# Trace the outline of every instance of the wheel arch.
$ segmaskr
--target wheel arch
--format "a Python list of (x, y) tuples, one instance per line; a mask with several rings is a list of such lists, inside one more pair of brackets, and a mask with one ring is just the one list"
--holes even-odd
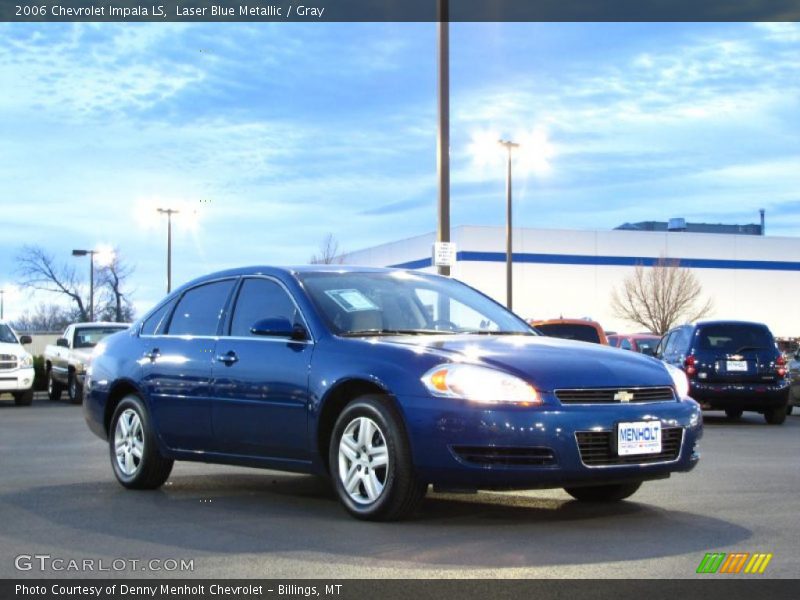
[(134, 394), (140, 398), (147, 405), (144, 396), (136, 385), (131, 380), (121, 380), (114, 383), (110, 389), (107, 398), (104, 409), (103, 425), (107, 436), (109, 433), (110, 423), (115, 410), (122, 399), (128, 395)]
[(374, 380), (358, 377), (354, 377), (340, 381), (328, 391), (322, 399), (317, 424), (315, 440), (317, 451), (324, 469), (328, 471), (330, 440), (336, 420), (344, 409), (352, 400), (365, 395), (378, 395), (385, 396), (391, 403), (399, 416), (403, 430), (407, 431), (404, 415), (395, 396), (381, 383)]

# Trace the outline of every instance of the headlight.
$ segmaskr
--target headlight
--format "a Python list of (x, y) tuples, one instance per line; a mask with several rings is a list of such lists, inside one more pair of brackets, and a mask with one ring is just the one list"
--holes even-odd
[(435, 367), (424, 374), (421, 380), (431, 394), (440, 397), (455, 398), (490, 404), (497, 403), (515, 403), (525, 405), (537, 405), (542, 403), (536, 390), (529, 383), (515, 376), (490, 368), (464, 364), (446, 364)]
[(31, 354), (26, 354), (19, 357), (19, 368), (29, 368), (33, 366), (33, 358)]
[(689, 384), (687, 376), (684, 371), (669, 364), (663, 363), (667, 371), (671, 377), (677, 393), (678, 393), (679, 399), (683, 399), (689, 395)]

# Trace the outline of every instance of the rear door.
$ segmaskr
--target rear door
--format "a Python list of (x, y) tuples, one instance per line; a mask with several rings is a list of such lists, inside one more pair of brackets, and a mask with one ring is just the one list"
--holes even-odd
[(695, 345), (695, 354), (698, 358), (698, 376), (710, 382), (735, 384), (740, 383), (767, 383), (776, 379), (774, 362), (778, 355), (773, 336), (765, 325), (754, 323), (715, 323), (699, 326)]
[(211, 416), (211, 385), (212, 367), (217, 335), (224, 317), (228, 301), (236, 279), (226, 279), (200, 285), (190, 289), (181, 296), (165, 328), (157, 324), (156, 331), (165, 330), (163, 335), (142, 336), (143, 385), (151, 404), (157, 430), (167, 446), (174, 449), (195, 451), (208, 450), (212, 443)]

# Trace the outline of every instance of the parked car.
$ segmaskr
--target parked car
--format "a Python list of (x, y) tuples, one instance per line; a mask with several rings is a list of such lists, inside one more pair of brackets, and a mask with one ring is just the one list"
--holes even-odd
[(648, 333), (641, 333), (637, 334), (613, 334), (607, 336), (609, 345), (620, 348), (634, 351), (651, 356), (655, 356), (656, 349), (661, 338), (661, 336)]
[(696, 445), (702, 433), (702, 412), (689, 397), (685, 373), (654, 359), (607, 348), (539, 336), (527, 323), (479, 292), (453, 279), (403, 270), (313, 266), (287, 269), (266, 267), (229, 270), (202, 277), (175, 291), (127, 331), (108, 337), (95, 350), (86, 384), (85, 417), (92, 431), (107, 441), (112, 467), (117, 480), (127, 488), (158, 488), (169, 476), (174, 460), (206, 461), (329, 475), (339, 499), (356, 518), (394, 520), (413, 512), (431, 483), (442, 490), (562, 488), (581, 501), (618, 501), (634, 493), (642, 482), (693, 469), (699, 458)]
[(788, 365), (788, 374), (790, 381), (790, 400), (787, 406), (787, 414), (791, 414), (794, 406), (800, 406), (800, 350), (798, 350), (791, 359)]
[(778, 350), (773, 336), (768, 327), (761, 323), (738, 321), (706, 321), (676, 327), (668, 332), (662, 339), (657, 350), (657, 356), (669, 364), (682, 368), (687, 374), (690, 384), (690, 396), (698, 401), (704, 409), (723, 409), (730, 419), (739, 419), (745, 410), (762, 413), (769, 424), (780, 424), (785, 421), (789, 389), (785, 359)]
[(604, 331), (600, 324), (594, 321), (585, 319), (566, 319), (561, 318), (549, 320), (531, 321), (529, 322), (540, 332), (546, 336), (600, 344), (605, 345), (609, 344), (608, 340)]
[(33, 369), (33, 356), (22, 347), (33, 342), (29, 335), (18, 336), (8, 324), (0, 322), (0, 393), (11, 393), (17, 406), (30, 405), (33, 399), (34, 367)]
[(127, 329), (131, 324), (110, 322), (89, 322), (69, 325), (61, 337), (56, 340), (56, 344), (46, 346), (44, 354), (45, 373), (48, 384), (48, 397), (55, 402), (61, 398), (62, 392), (65, 388), (70, 402), (77, 404), (82, 402), (85, 375), (93, 350), (98, 343), (108, 335)]

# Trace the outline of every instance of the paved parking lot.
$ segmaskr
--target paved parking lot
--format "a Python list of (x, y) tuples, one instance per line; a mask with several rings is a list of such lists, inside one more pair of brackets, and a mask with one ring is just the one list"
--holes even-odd
[(362, 523), (347, 516), (323, 480), (307, 476), (178, 462), (166, 487), (155, 492), (125, 492), (113, 479), (105, 445), (85, 428), (81, 408), (37, 397), (32, 407), (20, 408), (4, 397), (0, 404), (0, 577), (59, 576), (59, 572), (18, 572), (13, 565), (19, 554), (46, 554), (63, 559), (193, 559), (193, 573), (136, 572), (144, 576), (243, 577), (692, 577), (706, 551), (772, 552), (774, 556), (764, 577), (798, 577), (800, 573), (800, 416), (790, 416), (782, 427), (766, 426), (760, 415), (746, 415), (740, 423), (727, 423), (720, 413), (707, 413), (701, 464), (694, 472), (647, 484), (628, 502), (610, 506), (585, 506), (572, 501), (562, 491), (491, 493), (465, 496), (430, 494), (414, 521), (390, 524)]

